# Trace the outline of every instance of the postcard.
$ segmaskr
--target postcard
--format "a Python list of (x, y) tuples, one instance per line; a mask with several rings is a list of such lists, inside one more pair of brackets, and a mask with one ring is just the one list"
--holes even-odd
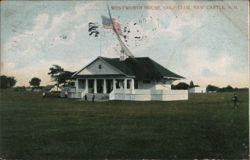
[(249, 22), (249, 4), (248, 0), (230, 1), (173, 1), (169, 0), (161, 1), (123, 1), (114, 0), (110, 1), (1, 1), (1, 26), (0, 115), (1, 119), (0, 132), (0, 159), (187, 159), (249, 159)]

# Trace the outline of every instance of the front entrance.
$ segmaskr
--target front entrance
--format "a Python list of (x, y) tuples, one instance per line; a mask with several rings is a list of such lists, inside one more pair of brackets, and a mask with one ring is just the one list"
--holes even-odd
[(103, 93), (104, 87), (103, 86), (104, 80), (100, 79), (98, 79), (97, 82), (97, 93)]
[[(97, 79), (97, 93), (104, 93), (105, 91), (104, 90), (106, 89), (106, 93), (110, 93), (113, 89), (113, 80), (111, 79), (106, 79), (106, 87), (104, 84), (104, 79)], [(105, 86), (106, 88), (104, 88)]]
[(94, 79), (88, 79), (88, 93), (94, 93)]

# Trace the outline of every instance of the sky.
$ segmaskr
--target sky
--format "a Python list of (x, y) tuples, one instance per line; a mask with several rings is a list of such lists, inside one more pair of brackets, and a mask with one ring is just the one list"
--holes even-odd
[[(209, 84), (215, 85), (223, 87), (229, 85), (236, 87), (248, 87), (249, 82), (248, 71), (248, 1), (243, 0), (239, 1), (218, 1), (216, 2), (206, 1), (109, 1), (108, 3), (113, 18), (120, 23), (123, 30), (125, 26), (131, 33), (123, 32), (127, 37), (127, 43), (123, 37), (124, 42), (135, 57), (149, 57), (168, 69), (186, 78), (180, 81), (189, 83), (191, 80), (196, 84), (205, 87)], [(120, 48), (119, 43), (113, 31), (102, 27), (102, 21), (101, 16), (108, 16), (107, 5), (107, 1), (1, 1), (1, 75), (14, 76), (17, 80), (17, 86), (28, 86), (32, 77), (37, 77), (42, 80), (41, 85), (53, 84), (48, 74), (50, 67), (54, 64), (61, 65), (65, 70), (74, 71), (78, 71), (99, 56), (114, 58), (119, 57), (119, 52)], [(92, 22), (96, 24), (100, 33), (97, 37), (93, 36), (89, 36), (88, 27), (88, 22)], [(139, 36), (141, 39), (134, 38)]]

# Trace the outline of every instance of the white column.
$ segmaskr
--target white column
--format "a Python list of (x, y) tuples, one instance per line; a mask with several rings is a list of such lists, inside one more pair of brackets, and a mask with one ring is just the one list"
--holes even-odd
[(103, 81), (103, 93), (107, 93), (106, 80), (105, 78)]
[(78, 92), (79, 88), (79, 83), (77, 78), (75, 82), (76, 92)]
[(85, 79), (85, 93), (88, 93), (88, 79)]
[(123, 84), (124, 82), (123, 86), (123, 90), (124, 96), (123, 94), (124, 100), (126, 100), (126, 96), (127, 86), (127, 79), (125, 77)]
[[(78, 97), (78, 95), (81, 97), (81, 94), (79, 95), (79, 83), (78, 79), (76, 79), (75, 84), (75, 88), (76, 88), (75, 92), (75, 96)], [(57, 90), (58, 92), (58, 88), (57, 86)]]
[(97, 81), (98, 80), (94, 79), (94, 92), (96, 95), (97, 91)]
[(134, 79), (131, 79), (131, 90), (133, 94), (134, 92)]
[(124, 91), (128, 90), (127, 89), (127, 79), (125, 77), (124, 82)]
[(116, 88), (116, 83), (114, 78), (113, 80), (113, 89), (115, 92)]

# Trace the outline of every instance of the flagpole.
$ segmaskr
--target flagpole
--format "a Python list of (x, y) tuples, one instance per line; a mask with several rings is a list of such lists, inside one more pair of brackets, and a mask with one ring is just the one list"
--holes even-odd
[(122, 41), (118, 33), (117, 32), (116, 28), (115, 28), (113, 20), (111, 14), (108, 4), (108, 3), (107, 1), (107, 6), (110, 19), (112, 23), (112, 26), (114, 31), (121, 46), (121, 52), (124, 56), (125, 54), (125, 49), (127, 52), (126, 56), (127, 55), (129, 57), (135, 57), (133, 55), (127, 47)]
[(102, 31), (100, 29), (101, 34), (100, 32), (100, 57), (102, 54)]

